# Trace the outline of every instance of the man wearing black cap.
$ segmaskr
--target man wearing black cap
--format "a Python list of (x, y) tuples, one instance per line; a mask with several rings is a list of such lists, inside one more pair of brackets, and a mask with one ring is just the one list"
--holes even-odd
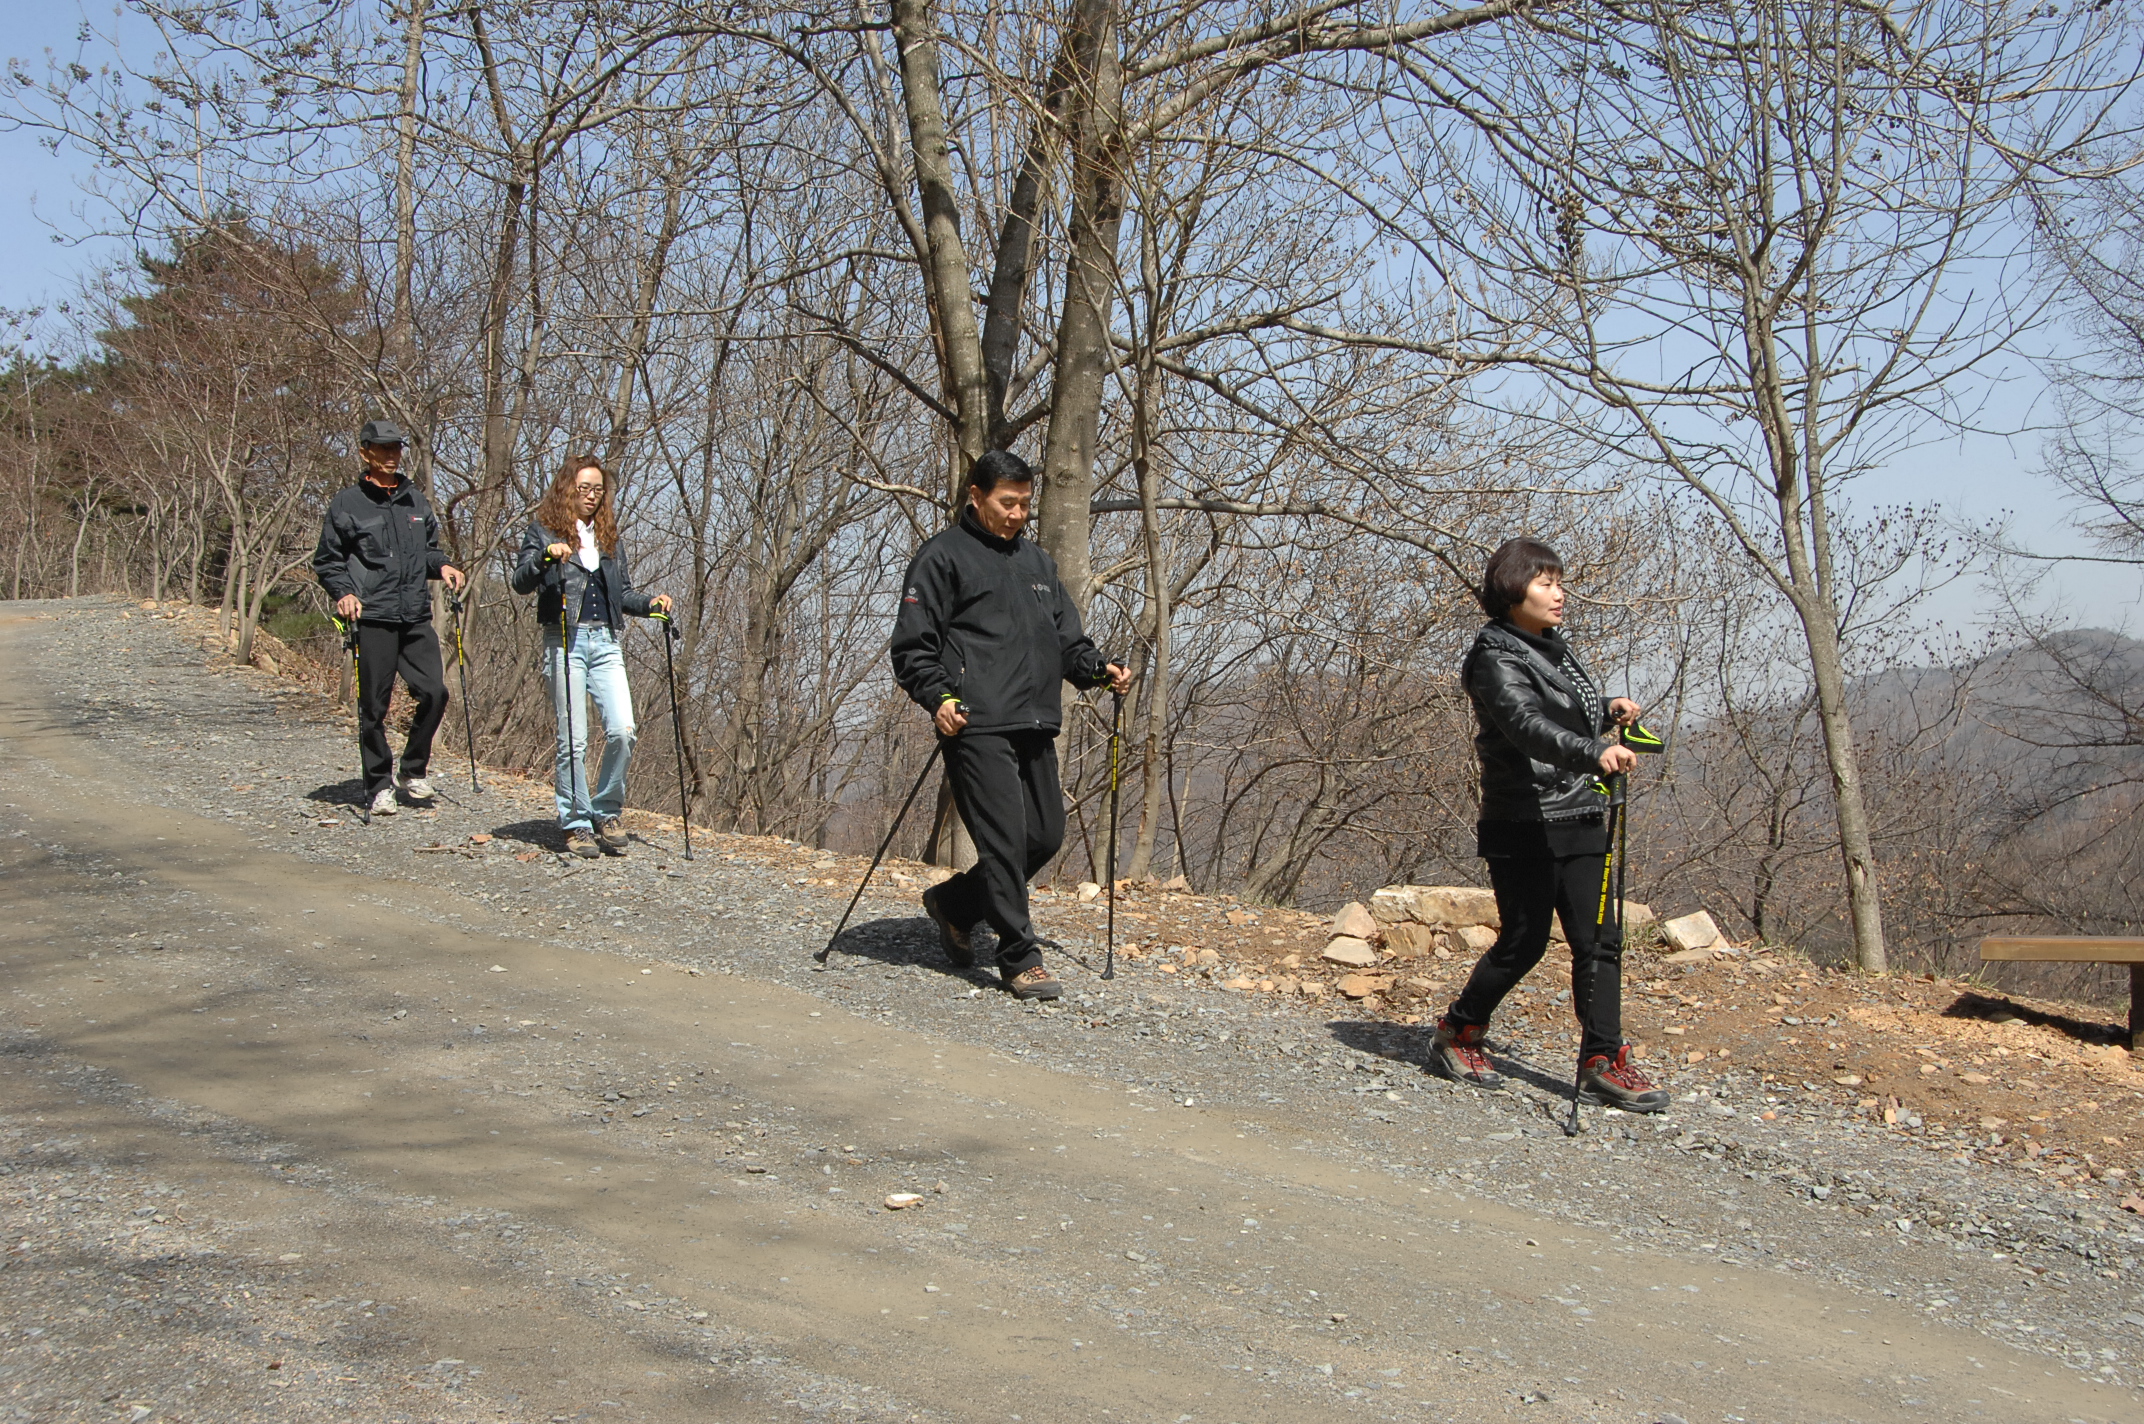
[(455, 592), (465, 585), (464, 573), (448, 563), (439, 543), (438, 523), (424, 496), (401, 475), (404, 432), (390, 420), (370, 420), (358, 432), (364, 471), (359, 483), (336, 494), (324, 516), (312, 568), (340, 618), (356, 627), (364, 792), (374, 816), (396, 813), (396, 775), (384, 723), (395, 675), (400, 674), (417, 708), (401, 757), (401, 789), (412, 801), (429, 802), (435, 794), (427, 778), (429, 750), (448, 703), (439, 642), (431, 620), (430, 578), (440, 578)]
[(976, 846), (977, 866), (925, 892), (922, 906), (937, 926), (948, 958), (960, 969), (973, 965), (972, 929), (986, 921), (998, 936), (997, 965), (1005, 988), (1020, 999), (1056, 999), (1062, 986), (1046, 969), (1029, 918), (1027, 882), (1057, 854), (1066, 825), (1054, 743), (1061, 729), (1061, 683), (1128, 691), (1130, 670), (1107, 661), (1088, 638), (1049, 554), (1021, 536), (1032, 510), (1033, 472), (1021, 457), (1000, 449), (981, 455), (968, 476), (959, 523), (925, 542), (910, 564), (891, 646), (895, 677), (905, 692), (934, 718), (956, 804)]

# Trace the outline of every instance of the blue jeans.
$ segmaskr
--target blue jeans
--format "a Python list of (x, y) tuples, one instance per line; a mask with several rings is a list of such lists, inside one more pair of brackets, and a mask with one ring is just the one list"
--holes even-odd
[[(570, 653), (561, 659), (561, 644), (555, 633), (545, 639), (545, 667), (556, 723), (555, 793), (560, 826), (568, 830), (585, 829), (621, 814), (628, 768), (637, 732), (623, 652), (613, 631), (599, 623), (575, 627)], [(604, 726), (605, 746), (592, 796), (587, 779), (585, 757), (590, 731), (587, 701), (592, 694)], [(571, 679), (569, 698), (559, 697), (562, 660)], [(570, 740), (567, 711), (572, 710)]]

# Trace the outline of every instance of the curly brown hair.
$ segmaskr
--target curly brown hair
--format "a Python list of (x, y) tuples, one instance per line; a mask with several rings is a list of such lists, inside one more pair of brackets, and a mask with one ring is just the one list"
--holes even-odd
[(618, 540), (618, 530), (612, 503), (614, 480), (600, 460), (594, 457), (577, 455), (568, 459), (535, 511), (535, 520), (564, 543), (577, 544), (576, 532), (578, 521), (575, 481), (582, 470), (595, 469), (603, 476), (603, 494), (592, 521), (596, 543), (604, 555), (613, 554)]

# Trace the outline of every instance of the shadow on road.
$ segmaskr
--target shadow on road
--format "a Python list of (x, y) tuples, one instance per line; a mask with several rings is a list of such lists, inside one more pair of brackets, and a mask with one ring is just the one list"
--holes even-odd
[(345, 806), (360, 807), (367, 804), (362, 779), (352, 778), (347, 780), (321, 786), (305, 795), (307, 800), (333, 806)]
[[(826, 967), (830, 972), (855, 967), (858, 960), (893, 966), (919, 965), (964, 982), (977, 982), (982, 970), (958, 970), (947, 961), (937, 943), (937, 933), (929, 919), (920, 915), (852, 922), (833, 943)], [(980, 934), (976, 945), (978, 966), (991, 963), (991, 951), (982, 943)]]
[[(1340, 1045), (1418, 1069), (1441, 1079), (1430, 1060), (1429, 1049), (1434, 1030), (1432, 1024), (1400, 1025), (1367, 1020), (1332, 1020), (1326, 1026), (1328, 1032)], [(1572, 1091), (1572, 1080), (1520, 1056), (1506, 1044), (1491, 1042), (1489, 1056), (1494, 1067), (1509, 1079), (1532, 1087), (1552, 1097), (1566, 1097)]]

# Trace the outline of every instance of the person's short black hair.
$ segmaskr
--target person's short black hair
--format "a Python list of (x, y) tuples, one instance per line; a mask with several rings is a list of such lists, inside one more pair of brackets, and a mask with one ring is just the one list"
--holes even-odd
[(1540, 575), (1548, 572), (1563, 573), (1564, 565), (1559, 554), (1549, 545), (1530, 537), (1521, 536), (1507, 540), (1494, 551), (1487, 564), (1477, 596), (1485, 613), (1492, 619), (1506, 617), (1511, 608), (1523, 602), (1531, 583)]
[(1034, 483), (1034, 472), (1028, 462), (1013, 452), (995, 448), (980, 456), (970, 470), (967, 481), (967, 487), (980, 494), (988, 494), (1000, 483)]

